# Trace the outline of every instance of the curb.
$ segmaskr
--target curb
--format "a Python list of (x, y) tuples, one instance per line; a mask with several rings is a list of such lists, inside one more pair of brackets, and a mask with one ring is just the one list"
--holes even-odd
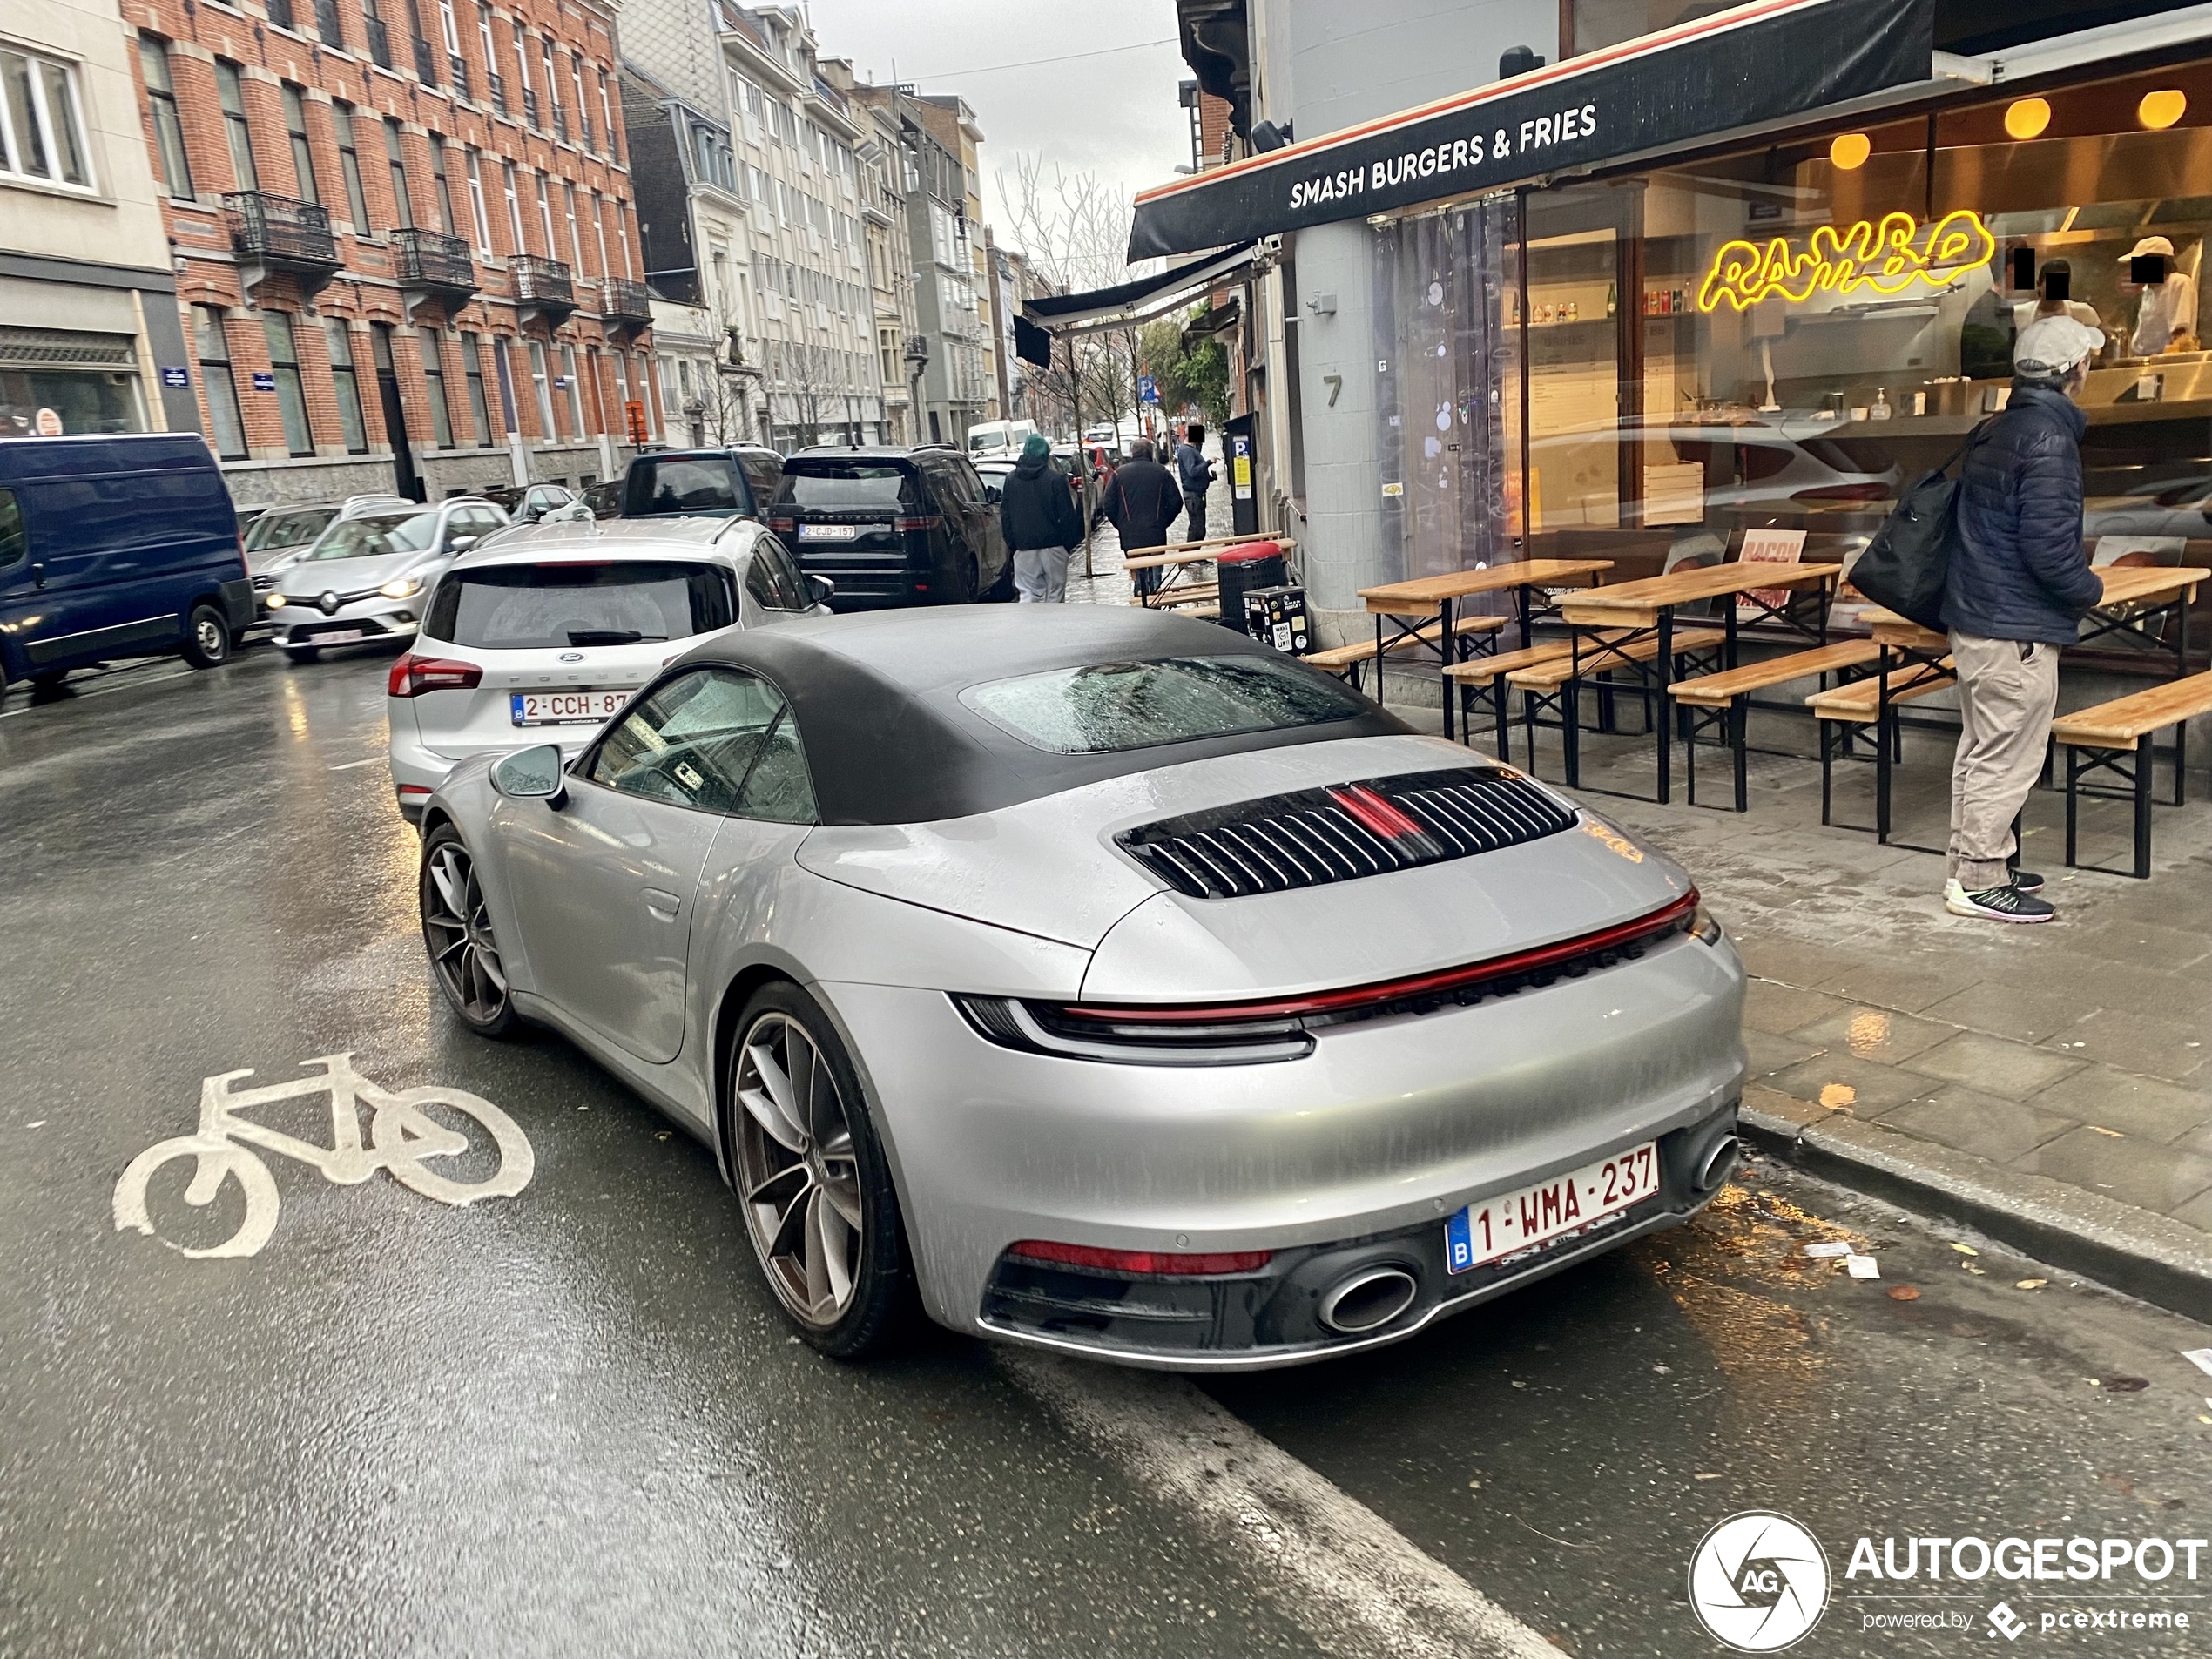
[(1739, 1131), (1753, 1146), (1810, 1173), (1919, 1211), (1950, 1218), (2034, 1258), (2192, 1319), (2212, 1324), (2212, 1237), (2189, 1225), (2047, 1177), (2011, 1171), (1983, 1159), (1755, 1086), (1747, 1089), (1739, 1118)]

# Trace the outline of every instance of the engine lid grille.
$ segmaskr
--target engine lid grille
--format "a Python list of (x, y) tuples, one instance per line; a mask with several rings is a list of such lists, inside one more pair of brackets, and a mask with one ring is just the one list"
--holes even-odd
[(1498, 765), (1476, 765), (1386, 777), (1298, 791), (1170, 819), (1122, 832), (1116, 842), (1177, 891), (1194, 899), (1241, 897), (1337, 882), (1484, 853), (1541, 839), (1574, 827), (1575, 813), (1518, 772)]

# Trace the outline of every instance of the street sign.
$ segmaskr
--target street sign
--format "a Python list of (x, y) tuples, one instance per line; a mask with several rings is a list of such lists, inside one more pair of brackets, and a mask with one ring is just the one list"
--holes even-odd
[(191, 384), (188, 371), (185, 367), (164, 366), (159, 370), (162, 385), (166, 388), (179, 389), (187, 389)]
[(257, 392), (274, 392), (276, 388), (276, 380), (273, 372), (256, 372), (252, 374), (252, 389)]
[(1138, 388), (1141, 403), (1157, 405), (1159, 401), (1156, 377), (1149, 374), (1138, 376)]

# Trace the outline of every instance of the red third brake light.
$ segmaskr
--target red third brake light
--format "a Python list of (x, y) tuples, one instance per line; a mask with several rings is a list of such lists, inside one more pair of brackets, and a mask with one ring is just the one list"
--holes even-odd
[(900, 533), (932, 531), (939, 528), (941, 523), (941, 516), (901, 516), (894, 519), (894, 529)]
[(418, 656), (410, 651), (402, 655), (393, 664), (388, 680), (388, 696), (394, 698), (413, 698), (434, 689), (475, 689), (482, 683), (482, 669), (475, 664)]
[(1266, 1265), (1272, 1255), (1267, 1251), (1187, 1254), (1098, 1248), (1038, 1240), (1022, 1240), (1009, 1246), (1008, 1254), (1024, 1259), (1140, 1276), (1204, 1276), (1249, 1272)]

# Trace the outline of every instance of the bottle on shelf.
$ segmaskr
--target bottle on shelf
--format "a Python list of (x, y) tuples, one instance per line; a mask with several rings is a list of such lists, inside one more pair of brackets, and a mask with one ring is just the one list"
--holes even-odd
[(1870, 418), (1880, 421), (1891, 419), (1893, 412), (1887, 397), (1885, 388), (1878, 388), (1870, 408)]

